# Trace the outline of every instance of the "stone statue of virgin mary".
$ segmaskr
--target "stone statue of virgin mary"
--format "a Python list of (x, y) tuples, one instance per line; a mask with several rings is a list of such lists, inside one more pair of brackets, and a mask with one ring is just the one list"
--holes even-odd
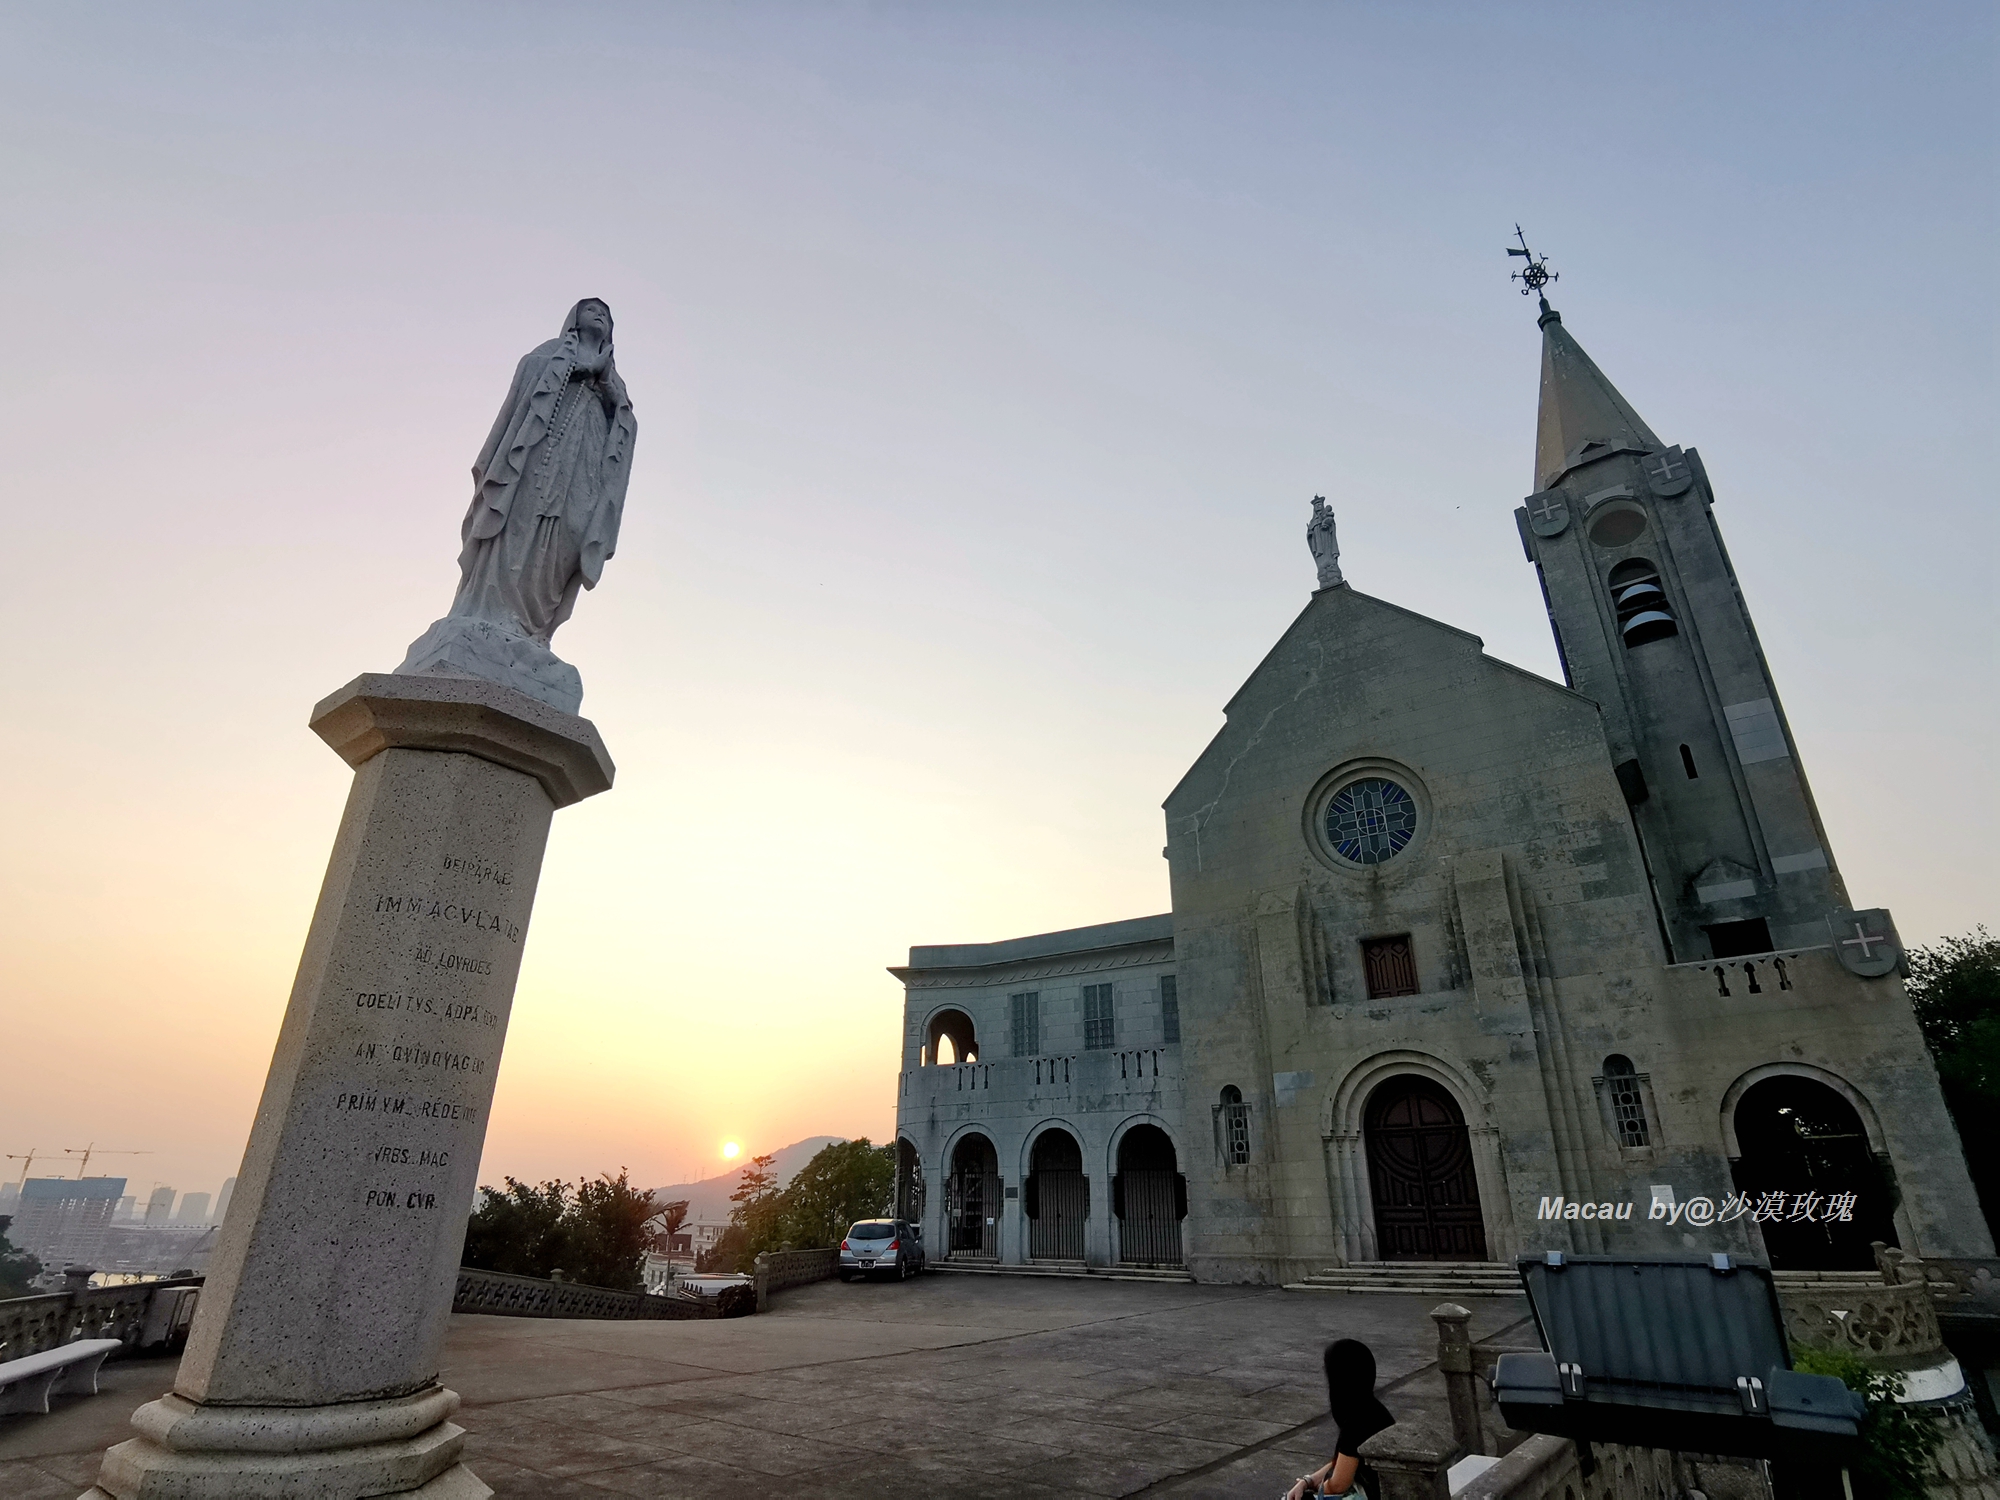
[(594, 588), (615, 549), (636, 435), (633, 407), (615, 366), (610, 309), (594, 297), (573, 306), (558, 337), (540, 345), (519, 361), (507, 398), (473, 467), (475, 493), (462, 527), (461, 582), (449, 612), (413, 644), (398, 673), (479, 677), (499, 681), (572, 714), (581, 707), (581, 676), (549, 649), (552, 633), (571, 614), (580, 588)]

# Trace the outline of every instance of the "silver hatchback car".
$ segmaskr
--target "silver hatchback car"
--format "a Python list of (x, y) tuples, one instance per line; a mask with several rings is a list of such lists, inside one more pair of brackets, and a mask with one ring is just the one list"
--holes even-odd
[(838, 1274), (841, 1281), (848, 1281), (859, 1275), (892, 1274), (901, 1281), (926, 1269), (926, 1257), (919, 1232), (906, 1221), (883, 1218), (856, 1221), (840, 1244)]

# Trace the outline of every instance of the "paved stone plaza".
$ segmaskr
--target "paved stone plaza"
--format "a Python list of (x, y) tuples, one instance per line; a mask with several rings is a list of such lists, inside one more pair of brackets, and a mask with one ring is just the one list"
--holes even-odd
[[(1330, 1434), (1318, 1354), (1332, 1337), (1359, 1336), (1376, 1349), (1388, 1405), (1401, 1416), (1441, 1409), (1429, 1296), (1329, 1295), (1182, 1284), (935, 1275), (905, 1285), (821, 1283), (781, 1294), (765, 1316), (720, 1322), (618, 1323), (455, 1316), (446, 1343), (443, 1383), (463, 1394), (469, 1465), (505, 1500), (796, 1493), (875, 1500), (946, 1495), (1275, 1497), (1285, 1481), (1325, 1458)], [(171, 1385), (173, 1361), (137, 1361), (108, 1367), (105, 1393), (62, 1405), (48, 1417), (0, 1419), (0, 1494), (11, 1500), (72, 1500), (94, 1480), (103, 1447), (126, 1436), (130, 1411)], [(1524, 1298), (1480, 1299), (1472, 1334), (1487, 1338), (1527, 1317)]]

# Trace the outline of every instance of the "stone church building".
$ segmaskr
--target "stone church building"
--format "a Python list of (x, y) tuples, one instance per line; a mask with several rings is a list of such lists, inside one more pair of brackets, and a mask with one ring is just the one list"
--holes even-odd
[(1994, 1253), (1899, 974), (1902, 953), (1887, 911), (1853, 907), (1717, 523), (1714, 492), (1698, 454), (1658, 440), (1545, 303), (1534, 491), (1516, 512), (1521, 544), (1560, 648), (1561, 684), (1486, 657), (1478, 637), (1347, 586), (1326, 554), (1331, 517), (1314, 520), (1322, 586), (1228, 704), (1225, 725), (1164, 802), (1172, 914), (1003, 941), (911, 949), (898, 1099), (899, 1208), (923, 1224), (932, 1259), (1185, 1267), (1201, 1280), (1290, 1283), (1325, 1269), (1397, 1261), (1504, 1262), (1525, 1251), (1735, 1252), (1789, 1267), (1868, 1267), (1873, 1239), (1925, 1255)]

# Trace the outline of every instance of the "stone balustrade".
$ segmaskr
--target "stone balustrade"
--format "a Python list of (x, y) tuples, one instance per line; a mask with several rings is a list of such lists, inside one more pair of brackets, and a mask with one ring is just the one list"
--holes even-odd
[(1850, 1353), (1883, 1370), (1906, 1370), (1935, 1365), (1946, 1357), (1936, 1309), (1927, 1286), (1919, 1280), (1897, 1284), (1864, 1285), (1814, 1282), (1781, 1284), (1780, 1299), (1787, 1341), (1795, 1350), (1807, 1348)]
[(753, 1265), (757, 1310), (767, 1310), (769, 1294), (794, 1286), (831, 1279), (838, 1272), (839, 1250), (835, 1248), (768, 1252), (756, 1255)]
[(0, 1360), (11, 1360), (53, 1349), (80, 1339), (115, 1338), (124, 1345), (121, 1355), (147, 1347), (168, 1347), (186, 1337), (186, 1318), (176, 1316), (164, 1325), (154, 1316), (161, 1293), (172, 1292), (177, 1302), (183, 1289), (201, 1287), (204, 1278), (196, 1276), (73, 1290), (0, 1301)]
[(707, 1319), (725, 1316), (720, 1299), (665, 1296), (461, 1267), (454, 1292), (452, 1312), (524, 1317), (607, 1320)]

